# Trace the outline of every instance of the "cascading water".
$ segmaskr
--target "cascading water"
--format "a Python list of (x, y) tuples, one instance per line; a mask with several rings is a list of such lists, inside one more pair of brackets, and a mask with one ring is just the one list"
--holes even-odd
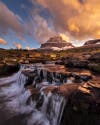
[(60, 125), (60, 121), (61, 119), (62, 113), (64, 109), (65, 103), (66, 105), (66, 99), (65, 101), (64, 97), (60, 96), (62, 95), (49, 93), (48, 94), (46, 97), (44, 94), (44, 100), (43, 104), (41, 108), (41, 111), (45, 113), (45, 114), (49, 120), (51, 125)]
[[(62, 115), (63, 110), (66, 102), (64, 97), (59, 94), (54, 94), (50, 92), (47, 94), (45, 94), (42, 90), (41, 88), (39, 97), (43, 96), (43, 102), (39, 108), (37, 108), (37, 101), (40, 101), (38, 100), (32, 100), (30, 91), (25, 89), (24, 86), (28, 78), (28, 77), (22, 74), (22, 70), (26, 68), (25, 66), (21, 66), (21, 68), (19, 72), (9, 77), (0, 79), (0, 112), (1, 110), (0, 117), (0, 124), (4, 125), (8, 123), (5, 121), (9, 121), (10, 119), (10, 123), (11, 123), (13, 118), (19, 116), (20, 116), (19, 120), (23, 122), (19, 123), (21, 122), (18, 123), (20, 125), (60, 125), (60, 122)], [(47, 77), (47, 72), (43, 72), (43, 76), (44, 78)], [(27, 103), (27, 100), (29, 100), (30, 97), (30, 99), (29, 103)], [(39, 70), (38, 74), (40, 74), (41, 70)], [(15, 124), (16, 125), (17, 124), (13, 123), (11, 125)], [(54, 75), (53, 73), (52, 75)]]

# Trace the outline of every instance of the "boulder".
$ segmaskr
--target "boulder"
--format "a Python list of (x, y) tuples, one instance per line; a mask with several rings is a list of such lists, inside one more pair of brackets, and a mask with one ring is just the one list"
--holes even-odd
[(68, 99), (68, 100), (66, 104), (65, 109), (64, 109), (62, 118), (61, 123), (63, 125), (90, 125), (88, 124), (95, 125), (99, 125), (100, 123), (100, 79), (96, 78), (97, 79), (94, 79), (88, 82), (81, 84), (83, 85), (78, 86), (78, 89), (74, 91), (69, 95), (67, 99)]

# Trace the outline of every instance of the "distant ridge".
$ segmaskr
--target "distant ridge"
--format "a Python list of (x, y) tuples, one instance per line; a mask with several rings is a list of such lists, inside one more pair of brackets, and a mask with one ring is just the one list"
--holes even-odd
[(95, 40), (90, 40), (86, 42), (85, 42), (84, 46), (90, 46), (93, 45), (91, 46), (96, 45), (100, 45), (100, 39), (93, 39)]

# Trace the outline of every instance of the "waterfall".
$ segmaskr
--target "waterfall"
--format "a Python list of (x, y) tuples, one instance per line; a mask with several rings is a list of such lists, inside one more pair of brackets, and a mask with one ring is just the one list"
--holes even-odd
[[(42, 104), (38, 109), (37, 106), (36, 106), (39, 100), (32, 100), (30, 91), (25, 88), (24, 86), (28, 77), (22, 74), (22, 70), (26, 68), (25, 66), (21, 66), (21, 67), (20, 71), (16, 73), (11, 76), (5, 78), (1, 78), (0, 81), (0, 109), (4, 108), (3, 109), (2, 111), (4, 115), (5, 116), (1, 116), (3, 117), (5, 121), (9, 119), (13, 119), (13, 117), (20, 115), (25, 115), (23, 119), (23, 124), (21, 125), (60, 125), (60, 122), (64, 108), (66, 102), (64, 97), (57, 93), (58, 94), (54, 94), (50, 92), (47, 94), (46, 94), (42, 91), (40, 91), (39, 99), (42, 95), (43, 99), (42, 101), (44, 102)], [(44, 77), (46, 77), (47, 73), (46, 71), (43, 76)], [(3, 122), (5, 122), (0, 119), (0, 123)], [(38, 73), (39, 75), (40, 73), (40, 69)], [(26, 102), (29, 100), (29, 103)], [(22, 120), (22, 116), (20, 119)], [(34, 70), (34, 69), (35, 68), (31, 69)], [(30, 101), (29, 99), (30, 97)]]
[(50, 125), (60, 125), (60, 123), (62, 115), (66, 102), (65, 98), (62, 96), (58, 94), (52, 94), (50, 91), (47, 96), (44, 94), (43, 93), (44, 97), (44, 101), (42, 107), (40, 109), (45, 115), (49, 120), (50, 121)]

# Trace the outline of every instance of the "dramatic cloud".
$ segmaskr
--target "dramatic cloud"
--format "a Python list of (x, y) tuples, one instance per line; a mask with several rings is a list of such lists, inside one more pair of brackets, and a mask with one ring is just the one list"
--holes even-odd
[(51, 18), (51, 21), (54, 27), (56, 32), (66, 32), (70, 33), (70, 35), (76, 39), (94, 38), (99, 38), (100, 36), (100, 0), (58, 0), (37, 0), (37, 3), (41, 5), (43, 7), (47, 9), (53, 16), (53, 18)]
[(62, 39), (68, 42), (70, 41), (70, 38), (66, 35), (61, 33), (59, 34), (62, 38)]
[[(23, 10), (25, 11), (24, 13), (29, 16), (24, 17), (26, 16), (25, 15), (19, 12), (16, 14), (9, 8), (2, 2), (0, 2), (0, 33), (1, 37), (6, 34), (11, 36), (11, 33), (16, 35), (18, 39), (25, 42), (29, 40), (31, 38), (30, 37), (37, 41), (37, 42), (42, 43), (46, 42), (49, 38), (55, 35), (60, 34), (63, 38), (64, 40), (69, 41), (70, 41), (75, 44), (78, 44), (79, 41), (81, 41), (93, 38), (100, 38), (100, 0), (30, 0), (27, 2), (31, 3), (31, 6), (23, 2), (21, 5), (19, 1), (20, 6), (19, 11)], [(30, 42), (29, 45), (27, 46), (30, 46)]]
[(26, 50), (30, 50), (32, 49), (28, 46), (26, 46)]
[(7, 43), (4, 39), (0, 38), (0, 44), (4, 45), (8, 44)]
[(18, 16), (14, 14), (14, 13), (7, 8), (7, 6), (5, 6), (1, 1), (0, 3), (0, 32), (3, 33), (7, 33), (9, 29), (13, 30), (16, 34), (18, 34), (22, 32), (22, 27), (18, 20)]
[(13, 46), (17, 48), (15, 49), (21, 49), (22, 47), (19, 43), (15, 42), (14, 41)]
[(34, 34), (34, 38), (37, 38), (35, 39), (41, 43), (46, 42), (48, 39), (49, 38), (54, 35), (54, 31), (49, 27), (47, 21), (42, 17), (38, 15), (35, 15), (33, 21), (34, 32), (33, 30)]

